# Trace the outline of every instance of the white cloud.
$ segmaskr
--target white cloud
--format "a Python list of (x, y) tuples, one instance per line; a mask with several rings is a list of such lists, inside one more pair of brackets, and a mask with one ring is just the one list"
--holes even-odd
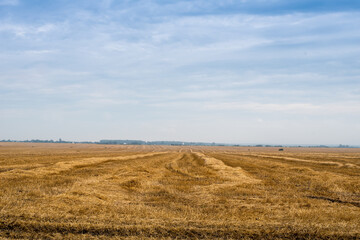
[(53, 24), (47, 23), (49, 24), (46, 24), (36, 27), (35, 30), (36, 33), (45, 33), (53, 30), (57, 27)]
[(24, 38), (30, 36), (45, 34), (55, 30), (56, 29), (56, 25), (50, 23), (42, 25), (28, 24), (6, 23), (1, 23), (0, 21), (0, 32), (9, 32), (20, 38)]
[(17, 36), (23, 36), (27, 32), (27, 28), (23, 25), (16, 24), (0, 23), (0, 32), (11, 32), (15, 34)]
[(351, 102), (331, 104), (323, 104), (301, 103), (286, 103), (282, 104), (268, 103), (244, 102), (226, 102), (224, 103), (217, 103), (209, 104), (205, 105), (206, 108), (212, 110), (242, 110), (254, 112), (268, 112), (266, 113), (275, 112), (282, 112), (300, 114), (308, 114), (313, 115), (324, 114), (329, 115), (346, 114), (360, 114), (360, 102)]
[(46, 49), (42, 49), (40, 50), (27, 50), (23, 52), (24, 54), (29, 55), (37, 55), (48, 54), (57, 53), (58, 51), (59, 50)]

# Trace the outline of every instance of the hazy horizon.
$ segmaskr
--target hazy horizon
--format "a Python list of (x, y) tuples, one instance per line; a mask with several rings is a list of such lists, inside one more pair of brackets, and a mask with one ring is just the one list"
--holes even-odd
[(150, 141), (165, 140), (202, 142), (301, 145), (360, 145), (360, 28), (360, 2), (345, 0), (291, 1), (279, 0), (259, 1), (207, 1), (203, 0), (187, 1), (142, 0), (138, 1), (74, 1), (62, 0), (46, 1), (0, 0), (0, 139), (24, 140), (29, 139), (60, 139), (75, 141), (98, 141), (102, 139), (138, 139)]
[[(235, 142), (225, 142), (203, 141), (184, 141), (173, 139), (159, 139), (155, 140), (137, 139), (105, 139), (91, 140), (93, 141), (87, 140), (81, 140), (75, 141), (71, 139), (36, 139), (33, 138), (29, 139), (0, 139), (0, 142), (22, 142), (37, 143), (37, 141), (49, 143), (45, 141), (54, 141), (52, 143), (83, 143), (106, 144), (113, 144), (111, 143), (101, 143), (101, 141), (143, 141), (151, 144), (153, 142), (182, 142), (187, 144), (192, 143), (207, 144), (214, 144), (218, 146), (223, 144), (228, 145), (248, 146), (257, 147), (257, 146), (270, 147), (318, 147), (322, 146), (327, 147), (352, 147), (359, 148), (360, 145), (352, 144), (322, 144), (316, 143), (318, 144), (306, 143), (295, 143), (291, 144), (283, 143), (256, 142), (241, 142), (243, 143)], [(115, 143), (112, 145), (122, 145), (119, 143)], [(128, 145), (139, 145), (137, 144), (130, 144)], [(168, 145), (167, 143), (163, 145)], [(205, 145), (208, 146), (212, 145)]]

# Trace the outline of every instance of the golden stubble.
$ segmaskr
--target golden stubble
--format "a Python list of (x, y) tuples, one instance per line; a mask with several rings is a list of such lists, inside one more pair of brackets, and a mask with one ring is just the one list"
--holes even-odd
[(217, 238), (221, 239), (256, 238), (355, 238), (360, 236), (360, 150), (286, 148), (284, 152), (278, 152), (276, 148), (204, 147), (146, 146), (90, 145), (67, 144), (0, 143), (0, 238), (66, 238), (70, 239), (113, 238)]

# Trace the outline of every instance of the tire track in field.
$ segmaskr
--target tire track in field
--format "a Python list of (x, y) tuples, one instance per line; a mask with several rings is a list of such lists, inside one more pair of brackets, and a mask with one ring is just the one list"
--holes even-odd
[[(296, 158), (292, 157), (280, 156), (274, 156), (259, 154), (241, 154), (241, 156), (253, 157), (258, 158), (258, 157), (263, 158), (269, 159), (282, 160), (298, 162), (315, 163), (315, 164), (326, 165), (341, 167), (360, 168), (360, 166), (357, 165), (352, 163), (343, 163), (331, 161), (319, 161), (304, 159)], [(227, 153), (225, 154), (233, 155), (235, 154)], [(239, 153), (234, 155), (238, 155), (239, 157)]]
[(209, 175), (210, 174), (208, 170), (204, 165), (204, 164), (200, 162), (195, 158), (194, 159), (194, 154), (188, 153), (183, 153), (181, 156), (176, 159), (175, 159), (169, 163), (165, 166), (167, 170), (169, 170), (175, 174), (195, 178), (203, 178)]
[[(214, 205), (219, 198), (219, 193), (225, 189), (235, 187), (244, 184), (253, 184), (261, 182), (251, 176), (241, 168), (234, 168), (227, 166), (220, 160), (208, 156), (202, 153), (193, 151), (194, 152), (185, 154), (180, 158), (171, 162), (167, 167), (171, 174), (173, 181), (169, 187), (174, 189), (178, 187), (181, 191), (181, 185), (185, 190), (178, 195), (183, 197), (180, 201), (186, 202), (186, 201), (190, 202), (193, 206), (203, 206), (205, 201), (206, 203)], [(229, 199), (229, 201), (236, 201), (236, 199)]]
[[(78, 176), (76, 181), (70, 189), (57, 197), (58, 201), (62, 201), (65, 199), (68, 201), (78, 200), (96, 203), (103, 203), (121, 205), (126, 204), (132, 204), (136, 202), (142, 203), (137, 199), (141, 199), (144, 193), (159, 185), (158, 181), (162, 176), (164, 171), (165, 165), (178, 155), (178, 153), (169, 153), (148, 154), (141, 154), (126, 158), (122, 158), (122, 161), (114, 160), (104, 161), (102, 165), (95, 164), (87, 165), (80, 169), (70, 169), (69, 175)], [(89, 175), (86, 177), (82, 177), (81, 170), (97, 173), (96, 175)]]
[(212, 201), (217, 198), (217, 190), (242, 184), (256, 183), (261, 181), (252, 177), (240, 168), (234, 168), (226, 166), (219, 160), (208, 157), (201, 153), (184, 153), (172, 152), (159, 156), (149, 156), (145, 158), (138, 158), (132, 161), (114, 162), (106, 166), (108, 170), (104, 170), (105, 174), (101, 174), (102, 171), (95, 166), (90, 170), (94, 172), (100, 172), (99, 176), (86, 177), (86, 179), (80, 178), (77, 181), (69, 191), (59, 197), (59, 200), (65, 198), (69, 200), (74, 199), (85, 201), (102, 202), (102, 199), (108, 199), (107, 202), (122, 206), (128, 204), (138, 203), (139, 207), (147, 211), (152, 208), (170, 208), (169, 203), (174, 202), (182, 203), (186, 205), (191, 204), (202, 205), (204, 201)]
[(130, 160), (148, 157), (165, 154), (168, 152), (156, 152), (158, 153), (153, 153), (137, 154), (128, 156), (108, 157), (98, 157), (86, 158), (70, 161), (58, 162), (49, 166), (42, 166), (34, 168), (28, 170), (20, 169), (14, 169), (6, 172), (0, 173), (0, 176), (6, 176), (8, 175), (13, 177), (16, 176), (32, 176), (36, 175), (39, 176), (52, 174), (56, 174), (73, 169), (74, 168), (85, 167), (113, 161), (119, 161)]
[(360, 168), (360, 167), (354, 164), (350, 163), (343, 163), (331, 161), (319, 161), (304, 159), (297, 158), (291, 157), (274, 156), (264, 155), (254, 155), (257, 157), (261, 157), (275, 159), (279, 159), (291, 161), (304, 162), (319, 164), (324, 165), (331, 165), (339, 167), (345, 167)]
[(208, 156), (202, 153), (196, 152), (194, 154), (204, 160), (205, 165), (210, 168), (215, 170), (218, 175), (223, 178), (234, 182), (251, 183), (255, 183), (260, 181), (252, 176), (240, 167), (232, 167), (227, 165), (222, 161), (218, 159)]

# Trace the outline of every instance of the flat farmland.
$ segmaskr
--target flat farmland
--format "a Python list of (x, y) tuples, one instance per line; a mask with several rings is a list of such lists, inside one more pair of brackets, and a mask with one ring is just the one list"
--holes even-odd
[(285, 148), (281, 153), (278, 148), (150, 146), (15, 143), (0, 143), (0, 239), (140, 239), (147, 238), (160, 239), (200, 239), (204, 238), (219, 239), (255, 239), (259, 238), (284, 239), (360, 239), (360, 149), (314, 148)]

